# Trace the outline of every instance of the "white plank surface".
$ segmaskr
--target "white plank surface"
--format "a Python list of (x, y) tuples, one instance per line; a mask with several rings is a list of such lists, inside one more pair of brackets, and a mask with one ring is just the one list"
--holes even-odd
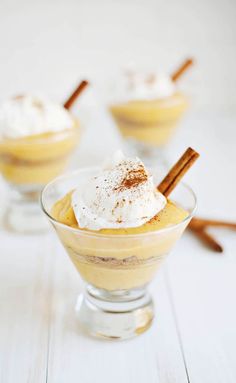
[[(235, 278), (236, 264), (235, 253), (226, 252), (224, 256), (211, 254), (196, 243), (194, 247), (190, 239), (179, 244), (179, 251), (181, 255), (172, 258), (168, 265), (169, 270), (168, 277), (168, 283), (171, 291), (176, 312), (176, 318), (182, 340), (184, 352), (189, 373), (190, 381), (194, 383), (201, 381), (205, 383), (232, 383), (236, 381), (236, 352), (235, 348), (236, 342), (236, 310), (235, 299), (236, 285)], [(235, 250), (236, 243), (236, 239), (231, 242)]]
[[(124, 342), (114, 343), (90, 339), (81, 332), (74, 314), (74, 307), (77, 295), (82, 290), (79, 278), (53, 233), (45, 236), (17, 236), (0, 231), (0, 383), (28, 382), (32, 383), (97, 382), (109, 382), (140, 383), (147, 382), (170, 383), (174, 382), (233, 383), (236, 379), (235, 347), (236, 341), (236, 322), (235, 299), (236, 282), (235, 235), (231, 232), (216, 230), (217, 235), (222, 241), (226, 250), (225, 255), (216, 255), (203, 248), (190, 234), (186, 234), (177, 246), (162, 272), (151, 287), (156, 303), (157, 318), (150, 331), (136, 339)], [(200, 161), (187, 177), (199, 196), (199, 214), (231, 219), (235, 218), (235, 184), (232, 180), (232, 175), (235, 168), (234, 135), (235, 117), (209, 115), (193, 115), (187, 120), (170, 148), (170, 158), (176, 158), (188, 143), (200, 150), (203, 154)], [(76, 160), (80, 163), (86, 160), (86, 145), (90, 142), (90, 153), (94, 154), (87, 160), (91, 163), (116, 146), (118, 142), (112, 132), (109, 137), (109, 125), (102, 112), (101, 118), (106, 135), (99, 151), (95, 151), (95, 143), (92, 139), (96, 122), (92, 121), (86, 135), (84, 145)], [(211, 141), (211, 146), (205, 152), (202, 137)], [(224, 184), (227, 198), (222, 199), (222, 191), (219, 187), (219, 180)], [(1, 191), (5, 188), (0, 183)], [(225, 153), (224, 157), (217, 153)]]
[[(174, 382), (233, 383), (236, 379), (236, 324), (235, 296), (236, 284), (236, 260), (235, 255), (236, 237), (232, 232), (220, 231), (215, 231), (226, 249), (225, 255), (216, 255), (203, 248), (189, 233), (184, 236), (151, 288), (155, 298), (157, 317), (150, 331), (136, 339), (124, 342), (116, 343), (95, 340), (87, 337), (81, 332), (74, 314), (74, 307), (77, 295), (81, 289), (80, 279), (57, 240), (54, 233), (44, 236), (17, 236), (1, 231), (0, 236), (0, 383), (30, 382), (34, 383), (95, 382), (147, 382), (170, 383)], [(189, 142), (203, 153), (203, 158), (187, 178), (196, 190), (199, 197), (199, 214), (233, 219), (235, 214), (234, 206), (235, 186), (234, 182), (228, 183), (235, 167), (234, 136), (235, 117), (209, 115), (193, 116), (187, 120), (171, 148), (169, 156), (175, 158)], [(96, 152), (91, 144), (89, 151), (95, 155), (88, 159), (91, 163), (116, 146), (118, 142), (113, 134), (111, 139), (108, 133), (108, 122), (102, 114), (100, 118), (104, 121), (104, 130), (107, 134), (100, 151)], [(94, 121), (86, 133), (85, 142), (89, 142), (94, 133)], [(222, 190), (218, 187), (219, 179), (224, 183), (228, 198), (222, 199)], [(84, 149), (78, 154), (77, 161), (81, 163), (85, 160), (85, 144)], [(214, 142), (205, 152), (203, 137)], [(226, 152), (223, 157), (216, 154)], [(214, 176), (217, 168), (218, 177)], [(227, 140), (224, 139), (227, 130)]]
[(50, 290), (50, 275), (51, 269), (48, 257), (52, 247), (47, 236), (35, 238), (17, 236), (0, 232), (0, 239), (1, 244), (0, 257), (0, 380), (2, 383), (13, 382), (45, 382), (47, 370), (47, 358), (50, 306), (51, 297)]

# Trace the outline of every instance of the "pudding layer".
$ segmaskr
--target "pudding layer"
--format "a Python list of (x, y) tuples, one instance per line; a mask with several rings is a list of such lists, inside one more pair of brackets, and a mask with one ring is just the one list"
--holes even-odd
[(75, 127), (62, 132), (52, 133), (47, 133), (16, 139), (5, 139), (0, 142), (0, 169), (4, 177), (10, 182), (16, 184), (45, 184), (58, 175), (62, 173), (67, 164), (67, 160), (69, 156), (78, 143), (79, 135), (79, 128)]
[(123, 136), (130, 137), (142, 142), (155, 146), (162, 145), (169, 141), (179, 121), (187, 107), (187, 99), (182, 95), (176, 92), (176, 94), (165, 99), (132, 101), (113, 105), (110, 108), (111, 113), (117, 124)]
[[(72, 261), (82, 277), (89, 283), (97, 287), (108, 290), (118, 290), (134, 288), (142, 286), (150, 282), (165, 256), (171, 249), (184, 230), (189, 221), (187, 218), (190, 214), (169, 200), (161, 212), (151, 220), (140, 227), (120, 229), (102, 229), (98, 231), (78, 230), (72, 229), (79, 229), (71, 204), (71, 196), (72, 192), (70, 192), (53, 206), (51, 214), (56, 221), (64, 224), (70, 227), (55, 225), (58, 234)], [(170, 227), (170, 230), (159, 230)], [(180, 223), (174, 228), (171, 226)]]

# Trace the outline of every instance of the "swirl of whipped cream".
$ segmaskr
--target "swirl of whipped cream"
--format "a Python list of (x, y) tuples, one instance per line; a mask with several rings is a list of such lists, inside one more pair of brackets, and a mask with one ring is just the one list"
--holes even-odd
[(126, 228), (137, 227), (142, 225), (154, 217), (159, 211), (163, 209), (166, 203), (166, 199), (155, 187), (152, 177), (139, 159), (125, 158), (122, 152), (116, 152), (112, 158), (106, 163), (103, 169), (94, 176), (82, 183), (72, 194), (72, 205), (79, 227), (94, 230), (99, 230), (105, 228)]
[(18, 138), (52, 132), (56, 132), (71, 128), (74, 126), (74, 121), (70, 114), (62, 105), (53, 102), (43, 97), (37, 96), (26, 95), (15, 97), (4, 102), (0, 107), (0, 137), (9, 138)]
[(169, 76), (163, 73), (155, 74), (142, 73), (136, 72), (128, 71), (123, 77), (117, 86), (116, 92), (118, 101), (135, 101), (164, 99), (169, 97), (173, 95), (176, 91), (176, 86)]

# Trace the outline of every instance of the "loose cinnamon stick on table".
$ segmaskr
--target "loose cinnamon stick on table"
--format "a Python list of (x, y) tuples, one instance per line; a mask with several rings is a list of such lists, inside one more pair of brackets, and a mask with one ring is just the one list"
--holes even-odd
[(172, 81), (175, 82), (182, 76), (185, 71), (188, 71), (186, 70), (190, 68), (189, 67), (193, 65), (193, 61), (194, 62), (192, 58), (188, 58), (190, 59), (185, 60), (181, 65), (171, 76)]
[(194, 234), (206, 245), (211, 249), (216, 252), (222, 253), (223, 251), (223, 249), (221, 245), (208, 233), (203, 229), (197, 229), (192, 226), (191, 225), (191, 221), (188, 227), (192, 232)]
[(174, 166), (171, 169), (166, 176), (162, 181), (157, 188), (161, 193), (167, 197), (169, 196), (169, 195), (173, 190), (182, 178), (184, 175), (197, 159), (199, 155), (196, 151), (189, 147)]
[(191, 220), (190, 226), (194, 229), (199, 229), (207, 227), (207, 226), (216, 227), (228, 228), (229, 229), (236, 230), (236, 223), (229, 222), (225, 221), (216, 220), (206, 219), (195, 217)]
[(69, 110), (77, 99), (81, 94), (87, 86), (89, 84), (88, 81), (84, 80), (83, 80), (74, 91), (64, 104), (64, 108)]
[(222, 221), (205, 219), (194, 217), (191, 221), (188, 227), (192, 232), (194, 234), (202, 241), (206, 244), (213, 250), (219, 252), (223, 252), (223, 247), (210, 235), (206, 231), (208, 227), (220, 227), (229, 229), (234, 230), (236, 230), (236, 224), (231, 222)]

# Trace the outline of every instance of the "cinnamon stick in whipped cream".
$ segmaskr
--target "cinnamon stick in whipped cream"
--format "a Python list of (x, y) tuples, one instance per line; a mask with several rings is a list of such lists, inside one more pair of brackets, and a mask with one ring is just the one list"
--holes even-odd
[(193, 64), (193, 62), (194, 62), (192, 58), (188, 58), (190, 59), (185, 60), (181, 65), (171, 76), (172, 81), (175, 82), (190, 68)]
[[(167, 197), (177, 185), (184, 175), (197, 159), (199, 155), (196, 151), (189, 147), (177, 162), (171, 169), (169, 172), (159, 185), (158, 190)], [(211, 249), (216, 252), (223, 252), (223, 248), (221, 246), (211, 235), (206, 232), (206, 221), (209, 225), (210, 220), (205, 220), (193, 218), (188, 227), (197, 237), (199, 239)], [(215, 226), (218, 226), (217, 222)], [(235, 226), (232, 224), (232, 228)]]
[(195, 150), (189, 147), (177, 162), (171, 169), (166, 176), (162, 181), (157, 188), (164, 196), (168, 197), (169, 195), (180, 181), (185, 174), (194, 163), (197, 159), (199, 155)]
[(64, 108), (68, 110), (71, 108), (74, 103), (78, 98), (84, 90), (88, 85), (89, 84), (88, 81), (84, 80), (83, 80), (74, 91), (64, 104)]

